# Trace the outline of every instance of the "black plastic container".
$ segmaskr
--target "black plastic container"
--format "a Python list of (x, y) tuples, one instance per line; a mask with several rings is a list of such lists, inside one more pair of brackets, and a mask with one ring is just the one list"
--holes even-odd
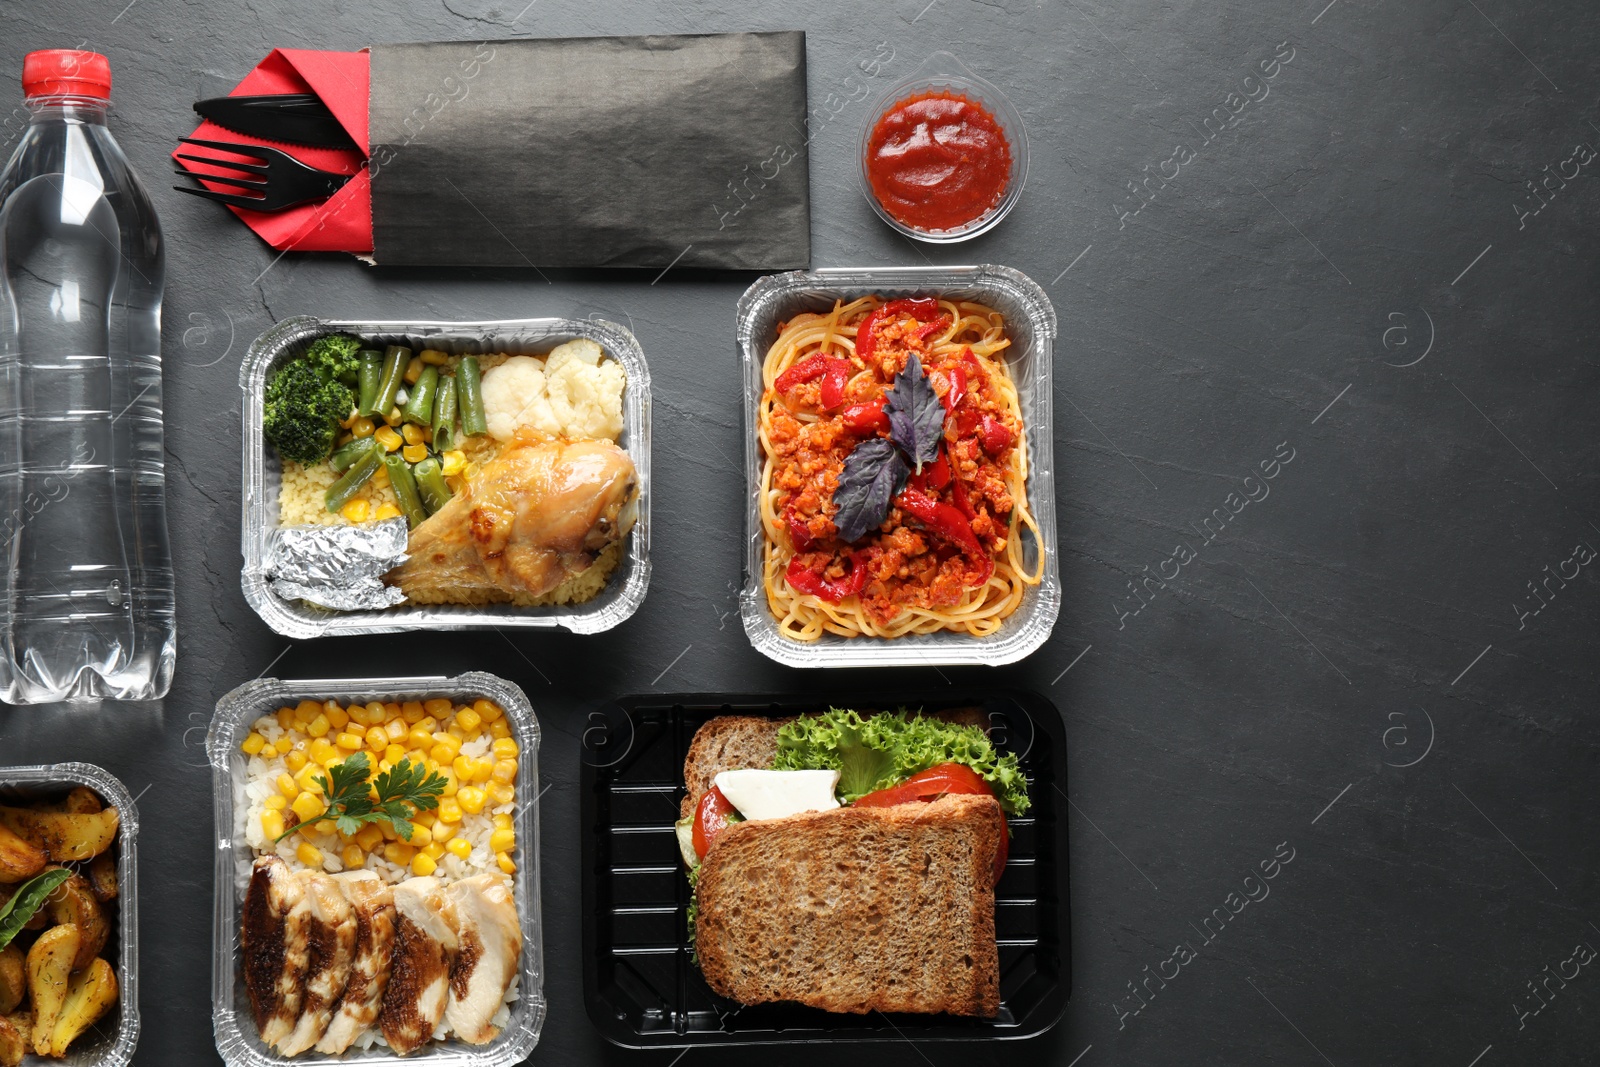
[[(583, 739), (582, 798), (585, 1001), (591, 1019), (609, 1041), (632, 1048), (849, 1041), (994, 1040), (1037, 1036), (1060, 1020), (1070, 993), (1065, 737), (1057, 709), (1039, 694), (1016, 691), (966, 693), (954, 689), (935, 694), (899, 693), (880, 698), (856, 691), (821, 699), (711, 694), (628, 696), (593, 713)], [(789, 716), (844, 705), (865, 713), (901, 707), (931, 711), (979, 707), (989, 718), (991, 739), (1001, 751), (1015, 752), (1029, 781), (1032, 805), (1026, 817), (1010, 819), (1012, 836), (1009, 864), (996, 890), (996, 927), (1001, 975), (999, 1016), (991, 1020), (912, 1014), (836, 1014), (794, 1004), (745, 1006), (713, 993), (690, 958), (686, 912), (690, 893), (673, 827), (685, 792), (682, 771), (687, 746), (702, 723), (721, 714)]]

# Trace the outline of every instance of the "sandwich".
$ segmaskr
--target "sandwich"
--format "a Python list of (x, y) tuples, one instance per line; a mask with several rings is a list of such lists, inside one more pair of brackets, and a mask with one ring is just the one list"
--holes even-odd
[(926, 716), (899, 711), (863, 716), (852, 710), (834, 709), (788, 719), (730, 715), (709, 720), (697, 732), (686, 755), (678, 838), (691, 883), (690, 932), (702, 974), (714, 992), (746, 1005), (791, 1001), (835, 1013), (906, 1012), (992, 1017), (999, 1013), (999, 969), (994, 922), (994, 889), (1010, 851), (1006, 815), (1023, 815), (1029, 802), (1016, 755), (996, 752), (976, 711)]

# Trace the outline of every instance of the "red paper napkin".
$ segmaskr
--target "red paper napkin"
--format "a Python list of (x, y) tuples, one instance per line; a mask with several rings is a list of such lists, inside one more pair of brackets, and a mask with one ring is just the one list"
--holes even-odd
[[(301, 251), (340, 251), (365, 255), (373, 249), (371, 192), (365, 151), (287, 145), (244, 136), (204, 120), (191, 136), (208, 140), (263, 145), (287, 152), (302, 162), (322, 170), (353, 175), (330, 199), (271, 213), (229, 208), (274, 249)], [(254, 95), (314, 93), (326, 104), (357, 145), (368, 146), (369, 54), (279, 48), (267, 56), (229, 95)], [(206, 173), (226, 173), (179, 158), (177, 164), (202, 179)], [(179, 153), (217, 155), (218, 150), (181, 145)], [(223, 192), (239, 191), (219, 184), (210, 187)]]

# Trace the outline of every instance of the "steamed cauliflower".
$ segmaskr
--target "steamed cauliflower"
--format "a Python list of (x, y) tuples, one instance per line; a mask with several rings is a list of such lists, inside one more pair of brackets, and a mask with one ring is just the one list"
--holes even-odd
[(498, 440), (510, 440), (520, 427), (555, 436), (615, 440), (623, 430), (622, 394), (627, 380), (624, 371), (614, 360), (602, 361), (603, 352), (598, 344), (585, 338), (558, 345), (544, 360), (527, 356), (514, 356), (483, 374), (482, 395), (490, 434)]

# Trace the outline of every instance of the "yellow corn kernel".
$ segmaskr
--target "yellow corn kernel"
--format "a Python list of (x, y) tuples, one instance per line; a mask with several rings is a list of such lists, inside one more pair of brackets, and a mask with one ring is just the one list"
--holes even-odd
[(407, 701), (401, 704), (401, 719), (409, 728), (419, 722), (424, 715), (424, 704), (419, 701)]
[(414, 748), (425, 751), (433, 745), (431, 734), (414, 725), (405, 736), (406, 742)]
[(296, 774), (296, 781), (301, 792), (319, 796), (323, 790), (316, 780), (319, 777), (324, 777), (324, 768), (313, 763), (309, 763)]
[(504, 715), (503, 709), (495, 703), (486, 699), (480, 699), (475, 702), (473, 707), (485, 721), (496, 721)]
[(409, 463), (418, 463), (427, 458), (428, 451), (426, 445), (420, 443), (405, 445), (401, 451), (403, 458)]
[(363, 737), (354, 733), (346, 732), (340, 734), (336, 740), (337, 747), (350, 752), (359, 751), (363, 746)]
[(461, 451), (452, 449), (445, 451), (442, 455), (442, 471), (447, 477), (461, 474), (466, 465), (465, 453)]
[(275, 783), (282, 794), (291, 799), (298, 795), (300, 791), (295, 779), (291, 774), (283, 773), (278, 775)]
[(324, 709), (323, 715), (331, 730), (342, 731), (349, 722), (348, 713), (341, 707), (332, 701)]
[(383, 724), (391, 714), (398, 715), (398, 705), (373, 701), (366, 705), (367, 717), (366, 722), (369, 726)]
[(401, 510), (395, 505), (391, 503), (384, 503), (378, 507), (374, 514), (374, 519), (380, 521), (401, 516)]
[(401, 428), (401, 434), (405, 444), (409, 446), (423, 443), (422, 432), (421, 427), (413, 423), (406, 423)]
[(294, 717), (301, 723), (309, 722), (317, 714), (321, 712), (322, 708), (320, 701), (302, 700), (294, 709)]
[(437, 867), (435, 859), (422, 852), (417, 852), (410, 861), (410, 868), (413, 874), (420, 877), (432, 875)]
[(431, 859), (436, 860), (443, 856), (444, 852), (444, 846), (437, 842), (431, 842), (420, 850), (420, 854), (428, 856)]
[(375, 426), (371, 418), (364, 416), (360, 416), (352, 423), (351, 428), (354, 434), (358, 438), (362, 438), (371, 437), (375, 431)]
[(383, 835), (381, 827), (374, 823), (368, 823), (357, 832), (354, 839), (356, 843), (369, 852), (376, 848), (383, 841)]
[(381, 753), (386, 749), (389, 743), (389, 737), (386, 731), (380, 726), (372, 726), (365, 732), (364, 739), (367, 747)]
[(459, 752), (465, 739), (447, 729), (434, 732), (433, 737), (435, 743), (449, 746), (455, 754)]
[(414, 359), (409, 362), (402, 379), (409, 385), (414, 385), (420, 378), (424, 365), (422, 359)]
[(445, 698), (432, 698), (425, 701), (421, 705), (427, 715), (433, 717), (436, 721), (449, 715), (452, 709), (452, 702)]
[(409, 842), (413, 847), (420, 848), (425, 847), (433, 842), (433, 837), (430, 828), (413, 822), (412, 827), (412, 836)]
[(490, 722), (488, 730), (491, 737), (497, 739), (503, 739), (510, 738), (511, 734), (511, 729), (508, 723), (502, 719)]
[(465, 838), (455, 837), (445, 845), (447, 851), (464, 861), (469, 859), (472, 850), (470, 844)]
[(515, 788), (511, 785), (498, 782), (491, 782), (486, 788), (492, 804), (497, 807), (512, 803), (515, 799)]
[(325, 713), (317, 715), (305, 728), (307, 734), (313, 738), (324, 738), (334, 726)]
[(389, 744), (385, 749), (383, 755), (383, 760), (393, 766), (399, 764), (405, 757), (406, 751), (402, 746), (395, 744)]
[(513, 816), (509, 813), (499, 813), (492, 816), (492, 822), (496, 829), (507, 829), (513, 827)]
[(399, 840), (398, 835), (392, 824), (386, 822), (381, 824), (382, 837), (387, 841), (393, 842)]
[(452, 798), (457, 795), (460, 785), (459, 780), (451, 767), (445, 766), (438, 768), (438, 773), (446, 779), (446, 784), (441, 793), (441, 797)]
[(268, 808), (260, 814), (260, 821), (263, 833), (269, 841), (275, 840), (285, 832), (286, 822), (284, 815), (279, 811)]
[(517, 868), (515, 863), (506, 852), (501, 852), (496, 855), (496, 861), (502, 872), (508, 875), (514, 874)]
[(398, 743), (404, 739), (408, 731), (408, 726), (402, 717), (395, 717), (388, 720), (382, 727), (390, 743)]
[(262, 803), (265, 808), (275, 811), (281, 812), (287, 809), (288, 805), (288, 798), (280, 793), (275, 793), (265, 798)]
[(463, 814), (461, 804), (454, 797), (447, 797), (440, 800), (438, 811), (439, 821), (446, 823), (460, 823)]
[(270, 760), (276, 758), (279, 753), (277, 746), (269, 741), (263, 745), (258, 754), (263, 760)]
[(359, 845), (351, 843), (342, 848), (341, 861), (347, 869), (357, 869), (364, 866), (366, 855)]
[(384, 846), (383, 853), (385, 859), (398, 866), (404, 866), (410, 863), (416, 851), (408, 844), (398, 841), (391, 841)]
[(456, 838), (459, 832), (459, 825), (440, 821), (435, 823), (431, 828), (434, 843), (446, 843)]
[(473, 709), (467, 708), (456, 715), (455, 722), (463, 731), (469, 734), (475, 734), (483, 724), (483, 717)]
[(385, 722), (389, 719), (400, 717), (402, 712), (402, 708), (399, 702), (390, 701), (383, 705), (385, 719), (378, 720), (380, 723)]
[(323, 819), (315, 822), (313, 827), (315, 831), (321, 834), (330, 835), (334, 833), (337, 827), (335, 821)]
[(461, 810), (469, 814), (478, 814), (482, 812), (486, 797), (483, 790), (474, 786), (464, 786), (459, 789), (456, 799)]
[(319, 736), (313, 740), (308, 750), (309, 759), (314, 763), (326, 765), (329, 759), (335, 758), (338, 754), (338, 749), (323, 736)]
[(259, 733), (255, 732), (251, 732), (241, 744), (241, 748), (244, 753), (248, 755), (256, 755), (262, 750), (266, 743), (265, 738)]
[(513, 829), (498, 829), (491, 834), (489, 848), (496, 853), (509, 853), (515, 846), (515, 833)]
[(458, 743), (464, 743), (467, 738), (464, 730), (453, 722), (444, 730), (448, 735), (456, 739)]
[[(376, 488), (381, 490), (390, 486), (390, 480), (387, 467), (380, 465), (372, 475), (371, 484)], [(379, 518), (396, 517), (392, 515), (378, 515)], [(393, 506), (387, 503), (382, 506), (381, 510)], [(398, 514), (398, 508), (395, 508), (396, 514)]]
[(284, 707), (279, 709), (274, 713), (274, 717), (281, 729), (286, 730), (292, 729), (295, 724), (293, 716), (293, 708), (289, 707)]
[(403, 413), (401, 407), (395, 406), (387, 413), (383, 417), (387, 426), (392, 428), (401, 424), (403, 417)]
[(303, 823), (311, 822), (321, 816), (325, 810), (322, 800), (317, 796), (309, 792), (302, 792), (293, 798), (291, 808), (300, 818)]
[(421, 363), (427, 365), (442, 366), (447, 364), (449, 358), (447, 354), (441, 350), (429, 349), (425, 349), (420, 352), (419, 357)]
[(419, 728), (430, 734), (438, 729), (440, 720), (431, 714), (427, 714), (414, 725)]
[(457, 755), (451, 765), (459, 781), (466, 783), (473, 781), (475, 772), (475, 761), (472, 757), (464, 755)]
[(495, 762), (491, 774), (492, 780), (504, 784), (513, 784), (516, 780), (519, 767), (518, 760), (514, 759), (500, 759)]
[(306, 767), (309, 761), (306, 752), (296, 749), (285, 755), (285, 764), (290, 773), (298, 773)]
[(384, 426), (376, 431), (374, 435), (386, 452), (393, 452), (403, 444), (403, 437), (389, 426)]
[(349, 522), (355, 524), (363, 523), (369, 518), (369, 505), (365, 499), (358, 498), (348, 501), (340, 510), (341, 516)]
[(490, 749), (498, 759), (511, 759), (519, 755), (520, 747), (514, 739), (508, 737), (495, 740)]
[(302, 864), (309, 868), (320, 869), (323, 863), (323, 854), (319, 849), (307, 842), (302, 842), (296, 850), (296, 855)]
[(426, 766), (427, 762), (426, 753), (420, 750), (412, 749), (406, 752), (405, 756), (413, 765), (422, 766)]

